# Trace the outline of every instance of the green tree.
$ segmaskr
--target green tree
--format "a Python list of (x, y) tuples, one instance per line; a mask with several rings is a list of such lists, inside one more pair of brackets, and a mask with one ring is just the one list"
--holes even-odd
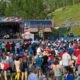
[(1, 0), (0, 3), (0, 15), (9, 16), (18, 16), (28, 19), (45, 19), (47, 14), (52, 12), (57, 9), (61, 7), (65, 7), (69, 5), (73, 5), (77, 3), (80, 3), (80, 0)]
[(0, 1), (0, 16), (2, 16), (5, 14), (4, 10), (5, 12), (6, 3), (2, 1)]
[(45, 3), (47, 10), (49, 7), (49, 10), (53, 10), (54, 8), (54, 10), (60, 8), (61, 7), (65, 7), (69, 5), (73, 5), (77, 3), (80, 3), (80, 0), (44, 0), (44, 5)]
[(47, 13), (44, 11), (43, 0), (11, 0), (11, 4), (6, 8), (5, 13), (6, 16), (18, 16), (29, 19), (44, 19), (45, 18)]

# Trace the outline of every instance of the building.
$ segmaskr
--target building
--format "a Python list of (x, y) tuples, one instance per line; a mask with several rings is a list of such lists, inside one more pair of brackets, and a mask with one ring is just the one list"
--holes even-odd
[(54, 21), (52, 20), (25, 20), (21, 18), (12, 16), (13, 17), (0, 17), (0, 35), (1, 33), (0, 37), (1, 35), (0, 39), (1, 38), (7, 34), (11, 35), (11, 33), (15, 33), (14, 34), (18, 33), (22, 34), (26, 32), (30, 32), (30, 33), (34, 34), (34, 39), (39, 38), (43, 38), (47, 39), (52, 31), (54, 26)]
[(54, 25), (54, 21), (52, 20), (31, 20), (29, 21), (25, 21), (21, 23), (21, 27), (24, 28), (23, 31), (24, 32), (28, 31), (32, 33), (33, 33), (35, 38), (43, 38), (47, 39), (48, 38), (50, 33), (52, 32)]

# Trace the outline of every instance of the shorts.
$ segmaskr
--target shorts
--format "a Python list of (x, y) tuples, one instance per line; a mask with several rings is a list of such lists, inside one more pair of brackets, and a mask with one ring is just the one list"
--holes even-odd
[(4, 70), (0, 69), (0, 73), (2, 73), (2, 71)]
[(7, 68), (9, 69), (3, 70), (8, 72), (10, 73), (13, 73), (12, 68)]
[(29, 69), (25, 68), (21, 71), (24, 72), (28, 72), (28, 70)]
[(63, 66), (63, 73), (67, 71), (68, 70), (70, 66)]

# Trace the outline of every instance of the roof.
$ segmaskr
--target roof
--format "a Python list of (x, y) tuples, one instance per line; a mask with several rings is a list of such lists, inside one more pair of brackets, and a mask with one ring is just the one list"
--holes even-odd
[(21, 23), (21, 26), (26, 27), (52, 27), (52, 24), (54, 27), (52, 20), (31, 20), (29, 21), (25, 21)]
[(22, 22), (24, 20), (22, 18), (11, 16), (13, 17), (0, 17), (0, 22)]
[(54, 27), (54, 20), (23, 20), (22, 18), (18, 17), (13, 17), (15, 16), (10, 17), (6, 17), (2, 16), (0, 18), (0, 23), (11, 22), (20, 22), (20, 26), (25, 27), (41, 27), (39, 28), (44, 27), (50, 27), (48, 28), (53, 27)]

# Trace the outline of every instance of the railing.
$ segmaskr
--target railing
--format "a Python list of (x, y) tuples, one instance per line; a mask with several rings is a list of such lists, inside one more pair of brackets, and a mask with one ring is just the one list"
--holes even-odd
[(3, 41), (6, 43), (7, 42), (12, 42), (15, 41), (13, 42), (21, 41), (22, 43), (23, 39), (0, 39), (0, 42), (4, 42)]

